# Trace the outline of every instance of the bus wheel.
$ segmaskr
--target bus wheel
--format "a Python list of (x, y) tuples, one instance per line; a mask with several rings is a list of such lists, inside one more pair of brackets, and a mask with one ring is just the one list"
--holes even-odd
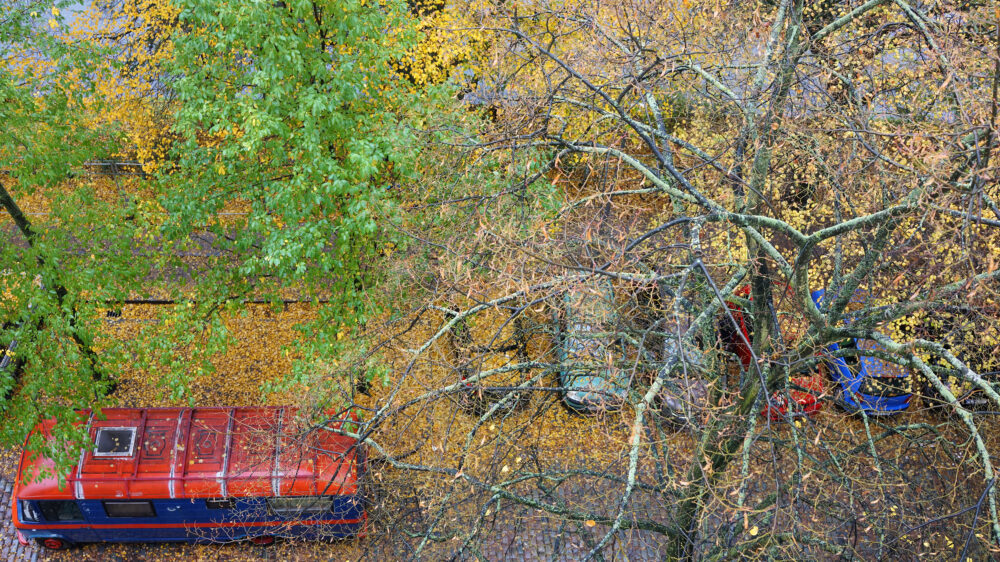
[(66, 541), (59, 538), (46, 538), (39, 541), (41, 545), (48, 549), (55, 550), (61, 550), (66, 549), (71, 545)]
[(271, 535), (264, 535), (262, 536), (256, 536), (251, 538), (250, 541), (253, 544), (259, 546), (268, 546), (274, 544), (275, 540), (275, 537)]

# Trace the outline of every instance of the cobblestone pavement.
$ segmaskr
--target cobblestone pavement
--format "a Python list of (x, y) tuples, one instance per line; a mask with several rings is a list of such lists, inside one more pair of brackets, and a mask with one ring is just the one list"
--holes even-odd
[[(251, 546), (245, 543), (230, 545), (182, 545), (174, 544), (90, 545), (63, 553), (51, 553), (33, 544), (21, 545), (17, 540), (10, 516), (12, 484), (8, 479), (0, 479), (3, 493), (0, 515), (3, 519), (2, 547), (0, 559), (13, 562), (45, 560), (109, 560), (125, 562), (133, 560), (227, 560), (237, 558), (245, 560), (387, 560), (411, 558), (418, 541), (401, 539), (393, 544), (372, 539), (334, 543), (304, 543), (288, 542), (269, 549)], [(529, 509), (507, 507), (502, 521), (484, 527), (482, 554), (487, 560), (572, 561), (583, 559), (602, 537), (605, 530), (600, 527), (588, 528), (584, 523), (570, 522)], [(650, 561), (663, 559), (661, 536), (641, 531), (623, 531), (615, 534), (603, 550), (606, 560)], [(430, 560), (453, 557), (459, 545), (434, 545), (421, 558)], [(589, 490), (567, 488), (558, 495), (567, 500)], [(415, 529), (422, 527), (421, 515), (415, 512), (415, 517), (409, 521)], [(476, 559), (470, 550), (458, 559)]]
[[(602, 526), (588, 527), (585, 523), (571, 521), (523, 506), (507, 506), (503, 513), (503, 523), (499, 522), (489, 529), (490, 535), (484, 538), (483, 555), (490, 560), (574, 561), (584, 559), (605, 535), (609, 528)], [(665, 559), (665, 541), (662, 535), (646, 531), (622, 530), (613, 534), (601, 551), (607, 560), (651, 561)], [(614, 499), (604, 504), (605, 509), (617, 507), (621, 490), (615, 490), (616, 494), (602, 494), (591, 486), (582, 484), (564, 487), (543, 501), (572, 505), (578, 509), (595, 509), (603, 511), (596, 501), (588, 502), (587, 498)], [(668, 511), (655, 503), (654, 499), (635, 493), (628, 514), (663, 522)], [(535, 500), (543, 500), (539, 493)], [(613, 517), (614, 513), (603, 513)]]
[(6, 479), (0, 478), (0, 486), (3, 490), (0, 502), (0, 515), (3, 519), (3, 527), (0, 542), (0, 559), (11, 561), (22, 561), (29, 560), (33, 562), (39, 559), (38, 548), (34, 545), (21, 545), (17, 539), (9, 511), (12, 506), (12, 483)]

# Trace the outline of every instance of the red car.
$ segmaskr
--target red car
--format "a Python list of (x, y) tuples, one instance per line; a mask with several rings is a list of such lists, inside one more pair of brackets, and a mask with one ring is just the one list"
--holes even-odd
[[(825, 375), (822, 364), (818, 364), (810, 371), (802, 372), (790, 377), (791, 388), (788, 395), (795, 404), (790, 410), (785, 394), (780, 391), (776, 391), (762, 412), (772, 420), (784, 419), (788, 416), (811, 415), (820, 410), (822, 406), (819, 398), (825, 391)], [(723, 315), (721, 321), (723, 340), (730, 351), (737, 355), (744, 369), (749, 369), (754, 361), (751, 347), (753, 343), (753, 326), (745, 310), (735, 302), (726, 302), (729, 311), (738, 328), (738, 332), (727, 315)], [(745, 285), (736, 291), (735, 295), (744, 298), (750, 298), (750, 285)], [(786, 286), (786, 297), (792, 297), (791, 289)]]

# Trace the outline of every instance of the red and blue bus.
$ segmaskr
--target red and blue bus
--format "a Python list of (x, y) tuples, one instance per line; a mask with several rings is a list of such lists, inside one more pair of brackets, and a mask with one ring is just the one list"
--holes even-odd
[[(13, 522), (21, 542), (35, 541), (49, 549), (62, 549), (81, 542), (215, 542), (250, 540), (257, 544), (270, 544), (276, 537), (339, 538), (364, 535), (368, 518), (362, 491), (366, 468), (365, 455), (357, 440), (334, 431), (355, 421), (353, 414), (333, 423), (312, 424), (292, 408), (271, 407), (249, 408), (205, 408), (105, 409), (100, 412), (81, 411), (90, 440), (61, 487), (53, 475), (53, 460), (23, 451), (13, 494)], [(55, 420), (45, 420), (32, 431), (50, 437)]]

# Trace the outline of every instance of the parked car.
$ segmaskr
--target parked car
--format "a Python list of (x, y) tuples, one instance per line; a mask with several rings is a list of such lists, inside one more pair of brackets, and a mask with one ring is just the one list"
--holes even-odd
[[(996, 324), (996, 310), (985, 310), (963, 305), (933, 311), (914, 331), (916, 337), (938, 342), (983, 379), (997, 390), (1000, 386), (1000, 325)], [(963, 407), (973, 410), (996, 409), (1000, 407), (984, 393), (982, 389), (956, 374), (942, 375), (942, 380)], [(922, 394), (932, 407), (944, 404), (945, 400), (935, 387), (926, 382), (923, 386)], [(932, 365), (946, 371), (954, 371), (954, 366), (941, 358), (937, 358)]]
[[(257, 544), (270, 544), (277, 537), (323, 538), (361, 536), (367, 529), (366, 497), (363, 492), (367, 471), (365, 452), (358, 440), (329, 429), (356, 430), (356, 416), (339, 414), (318, 429), (297, 417), (295, 409), (267, 407), (257, 408), (120, 408), (80, 411), (89, 441), (62, 484), (50, 473), (54, 462), (43, 456), (22, 452), (13, 491), (13, 524), (20, 542), (34, 541), (49, 549), (63, 549), (82, 542), (209, 542), (249, 540)], [(50, 437), (55, 419), (40, 422), (31, 433)]]
[[(702, 368), (704, 351), (696, 337), (688, 339), (683, 337), (690, 327), (689, 318), (682, 322), (666, 321), (661, 356), (662, 365), (661, 372), (664, 376), (663, 387), (658, 395), (658, 415), (661, 420), (674, 427), (693, 426), (699, 425), (708, 397), (708, 387), (703, 378)], [(676, 365), (683, 361), (684, 368), (672, 371), (671, 376), (666, 376)]]
[(618, 409), (626, 401), (629, 389), (629, 377), (618, 365), (625, 357), (623, 344), (610, 334), (616, 323), (614, 292), (610, 281), (601, 280), (593, 286), (575, 288), (564, 293), (561, 309), (556, 320), (556, 353), (559, 364), (558, 376), (560, 385), (563, 389), (565, 405), (573, 411), (587, 413)]
[[(792, 403), (788, 402), (783, 392), (776, 391), (761, 413), (773, 420), (785, 419), (789, 416), (812, 415), (822, 408), (821, 396), (825, 393), (826, 368), (822, 362), (792, 374), (789, 378), (790, 388), (788, 395)], [(753, 325), (748, 313), (740, 305), (733, 301), (727, 301), (728, 314), (724, 313), (720, 319), (720, 331), (724, 343), (729, 351), (735, 354), (744, 370), (750, 369), (753, 363)], [(787, 340), (794, 340), (800, 335), (802, 319), (791, 319), (784, 321), (786, 316), (779, 312), (779, 321), (784, 331), (783, 337)], [(735, 296), (748, 299), (752, 298), (750, 285), (745, 285), (735, 292)], [(789, 299), (793, 297), (790, 290), (785, 286), (785, 298)]]
[[(529, 374), (529, 369), (515, 369), (490, 376), (488, 380), (469, 381), (483, 371), (501, 369), (528, 361), (527, 345), (528, 337), (528, 322), (523, 314), (511, 319), (508, 315), (487, 310), (476, 321), (459, 321), (449, 331), (452, 356), (459, 378), (466, 390), (462, 399), (463, 406), (475, 414), (484, 413), (499, 402), (502, 410), (511, 410), (527, 402), (528, 394), (512, 389), (524, 381)], [(486, 341), (477, 341), (476, 336), (480, 333), (486, 334)]]
[[(854, 412), (862, 410), (869, 415), (891, 415), (899, 413), (907, 409), (912, 399), (911, 382), (908, 372), (902, 367), (872, 356), (860, 355), (832, 359), (826, 362), (829, 366), (834, 384), (834, 400), (847, 410)], [(844, 342), (830, 344), (828, 348), (832, 353), (848, 348), (864, 351), (884, 351), (883, 347), (873, 340), (852, 338)], [(855, 306), (862, 306), (868, 301), (864, 293), (857, 292), (850, 302)], [(812, 293), (812, 300), (820, 307), (825, 290), (821, 289)]]

